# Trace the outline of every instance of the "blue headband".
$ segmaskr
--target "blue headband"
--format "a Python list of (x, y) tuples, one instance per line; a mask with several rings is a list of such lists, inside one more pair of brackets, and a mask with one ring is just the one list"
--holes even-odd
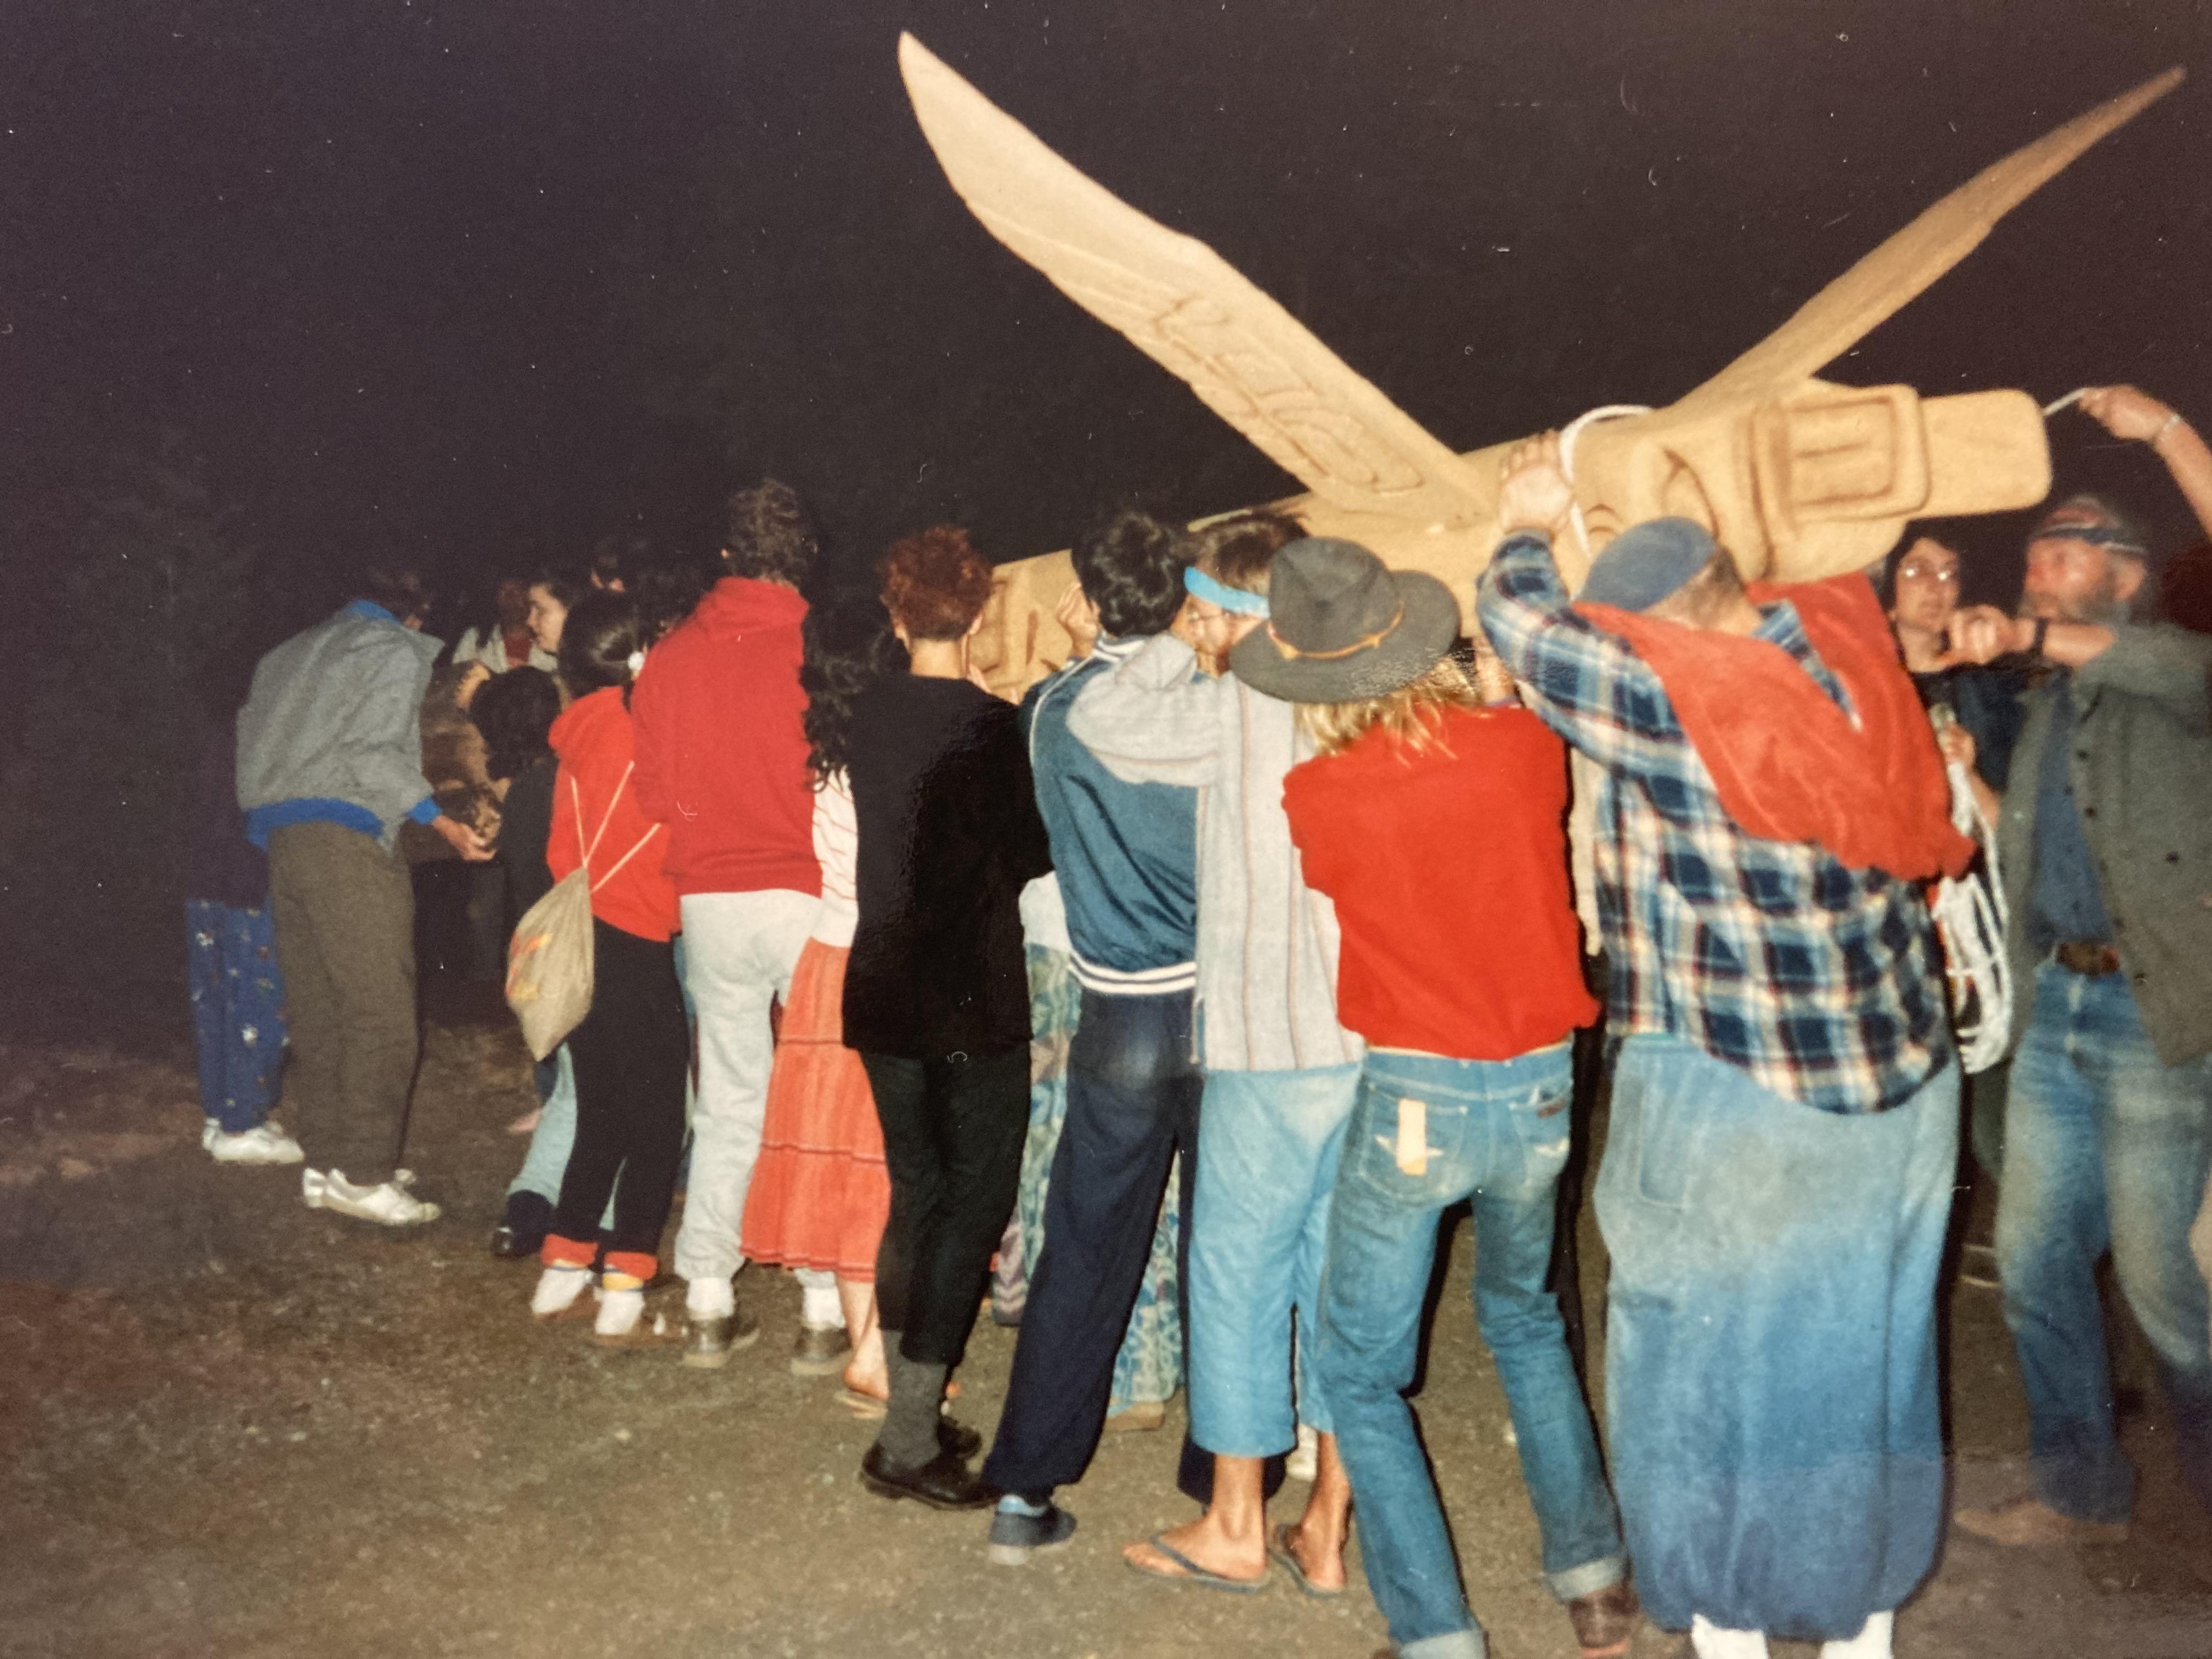
[(1225, 611), (1264, 618), (1270, 615), (1270, 605), (1266, 596), (1226, 586), (1194, 565), (1185, 567), (1182, 578), (1187, 592), (1213, 604)]
[(2059, 522), (2041, 526), (2030, 537), (2031, 542), (2049, 539), (2069, 539), (2131, 555), (2139, 558), (2148, 558), (2147, 550), (2131, 535), (2105, 524)]

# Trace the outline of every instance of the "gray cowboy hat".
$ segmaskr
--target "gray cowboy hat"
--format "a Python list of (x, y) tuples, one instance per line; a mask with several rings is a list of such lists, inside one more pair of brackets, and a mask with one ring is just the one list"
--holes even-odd
[(1423, 573), (1390, 570), (1370, 550), (1340, 538), (1305, 538), (1284, 545), (1271, 562), (1268, 586), (1270, 620), (1245, 636), (1230, 653), (1231, 669), (1255, 690), (1285, 701), (1310, 703), (1347, 702), (1384, 696), (1416, 680), (1447, 653), (1459, 630), (1459, 608), (1443, 583)]

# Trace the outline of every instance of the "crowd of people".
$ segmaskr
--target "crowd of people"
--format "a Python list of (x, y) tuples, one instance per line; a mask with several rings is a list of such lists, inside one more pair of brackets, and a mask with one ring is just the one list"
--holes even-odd
[[(2183, 1480), (2212, 1510), (2212, 639), (2147, 617), (2160, 557), (2121, 509), (2075, 495), (2036, 522), (2016, 609), (1959, 604), (1959, 554), (1915, 534), (1878, 574), (1750, 586), (1704, 526), (1663, 518), (1620, 532), (1571, 592), (1557, 558), (1572, 497), (1552, 436), (1512, 452), (1469, 635), (1444, 585), (1265, 511), (1188, 530), (1124, 511), (1081, 537), (1060, 617), (1073, 653), (1012, 705), (970, 663), (993, 574), (964, 532), (943, 526), (894, 542), (866, 590), (816, 596), (817, 538), (797, 495), (775, 482), (736, 495), (711, 580), (605, 554), (589, 572), (516, 584), (457, 653), (499, 808), (495, 831), (442, 810), (423, 773), (421, 711), (441, 654), (417, 579), (379, 571), (343, 610), (260, 660), (234, 738), (207, 756), (189, 915), (210, 1156), (234, 1164), (301, 1164), (307, 1205), (399, 1228), (438, 1218), (401, 1162), (417, 1048), (408, 832), (506, 872), (502, 915), (587, 894), (593, 981), (587, 1010), (538, 1067), (540, 1104), (492, 1249), (540, 1262), (530, 1314), (714, 1370), (759, 1336), (735, 1285), (746, 1261), (791, 1268), (802, 1299), (794, 1368), (880, 1425), (858, 1473), (872, 1493), (988, 1516), (989, 1558), (1015, 1567), (1075, 1534), (1061, 1499), (1114, 1427), (1150, 1427), (1185, 1387), (1187, 1521), (1123, 1548), (1128, 1567), (1162, 1582), (1249, 1594), (1281, 1572), (1316, 1598), (1344, 1594), (1351, 1533), (1398, 1656), (1477, 1659), (1486, 1650), (1407, 1398), (1445, 1214), (1472, 1207), (1474, 1315), (1505, 1395), (1547, 1583), (1587, 1659), (1623, 1655), (1647, 1616), (1713, 1659), (1763, 1655), (1768, 1637), (1821, 1641), (1826, 1659), (1880, 1659), (1947, 1526), (1936, 1310), (1962, 1127), (1998, 1194), (1993, 1264), (2028, 1402), (2033, 1490), (1948, 1521), (2014, 1547), (2111, 1536), (2129, 1522), (2135, 1473), (2116, 1436), (2100, 1258), (2155, 1354)], [(1577, 1053), (1602, 1055), (1610, 1090), (1595, 1209), (1610, 1256), (1602, 1450), (1555, 1292), (1560, 1180), (1575, 1146)], [(2009, 1060), (1961, 1082), (1961, 978), (1930, 914), (1934, 884), (1990, 880), (2003, 932), (1976, 1015), (2008, 1022)], [(2212, 453), (2180, 415), (2128, 386), (2080, 400), (2117, 437), (2149, 445), (2212, 534)], [(1020, 1333), (989, 1449), (949, 1407), (985, 1299)], [(681, 1314), (649, 1305), (677, 1197)], [(1289, 1458), (1310, 1485), (1296, 1520), (1267, 1522)], [(288, 1021), (294, 1139), (271, 1120)]]

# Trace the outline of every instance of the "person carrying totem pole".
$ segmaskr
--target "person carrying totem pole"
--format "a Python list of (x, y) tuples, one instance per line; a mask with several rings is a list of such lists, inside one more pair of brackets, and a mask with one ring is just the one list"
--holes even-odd
[(1605, 769), (1596, 809), (1595, 866), (1620, 1052), (1595, 1205), (1612, 1261), (1605, 1389), (1616, 1488), (1644, 1605), (1656, 1623), (1690, 1630), (1698, 1659), (1759, 1659), (1769, 1636), (1823, 1642), (1823, 1659), (1887, 1659), (1895, 1608), (1929, 1571), (1942, 1528), (1943, 1474), (1934, 1297), (1958, 1146), (1959, 1076), (1924, 881), (1965, 869), (1973, 845), (1950, 825), (1944, 768), (1871, 586), (1863, 576), (1747, 592), (1732, 557), (1699, 524), (1667, 518), (1630, 527), (1608, 544), (1571, 600), (1551, 553), (1572, 504), (1553, 434), (1510, 453), (1499, 500), (1503, 541), (1477, 589), (1480, 623), (1542, 720)]

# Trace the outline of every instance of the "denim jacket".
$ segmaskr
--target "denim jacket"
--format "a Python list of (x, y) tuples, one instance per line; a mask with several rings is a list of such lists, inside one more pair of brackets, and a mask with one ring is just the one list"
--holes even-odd
[(2037, 792), (2033, 785), (2048, 742), (2070, 741), (2069, 774), (2120, 958), (2151, 1040), (2164, 1063), (2179, 1066), (2212, 1051), (2212, 640), (2169, 625), (2120, 625), (2112, 646), (2074, 672), (2073, 700), (2081, 712), (2070, 731), (2057, 731), (2064, 688), (2048, 682), (2029, 693), (1998, 832), (1998, 847), (2010, 917), (2008, 946), (2014, 987), (2014, 1041), (2024, 1035), (2031, 1014), (2035, 952), (2029, 937), (2036, 846)]

